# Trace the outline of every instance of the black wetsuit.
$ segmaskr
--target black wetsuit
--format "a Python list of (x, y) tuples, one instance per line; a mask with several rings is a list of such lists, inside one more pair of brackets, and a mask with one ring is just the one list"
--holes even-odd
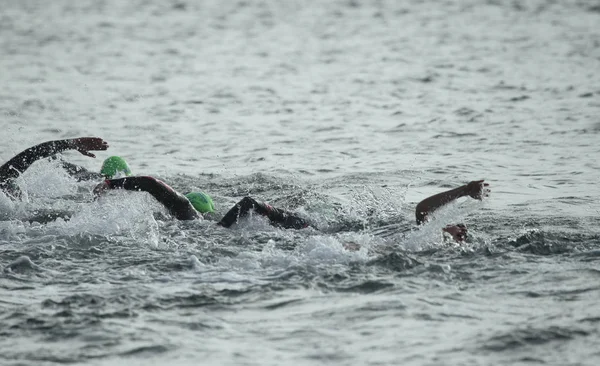
[(165, 183), (155, 178), (148, 176), (136, 176), (117, 179), (110, 179), (105, 181), (109, 189), (122, 189), (134, 191), (141, 191), (148, 192), (172, 214), (176, 218), (180, 220), (191, 220), (199, 218), (200, 214), (196, 211), (189, 200), (184, 196), (176, 191)]
[(244, 217), (252, 210), (259, 214), (267, 217), (273, 225), (282, 227), (287, 229), (291, 228), (296, 229), (301, 229), (310, 226), (308, 222), (302, 218), (285, 211), (257, 201), (250, 197), (245, 197), (231, 209), (224, 216), (218, 224), (225, 227), (229, 227), (236, 223), (239, 217)]
[(57, 140), (45, 142), (25, 150), (14, 157), (0, 167), (0, 189), (14, 198), (21, 198), (21, 192), (14, 180), (27, 169), (36, 161), (40, 159), (49, 157), (63, 151), (74, 149), (73, 143), (69, 140)]
[(63, 167), (67, 173), (78, 181), (88, 181), (92, 180), (97, 181), (105, 178), (105, 176), (100, 173), (90, 171), (83, 167), (78, 165), (74, 164), (61, 160), (60, 162)]
[[(137, 176), (104, 181), (108, 188), (113, 189), (122, 189), (148, 192), (170, 212), (176, 218), (182, 220), (192, 220), (201, 217), (186, 197), (176, 191), (165, 183), (152, 177), (146, 176)], [(263, 203), (260, 203), (250, 197), (246, 197), (237, 204), (220, 220), (218, 224), (225, 227), (229, 227), (236, 223), (238, 218), (246, 216), (252, 208), (256, 213), (268, 217), (272, 224), (285, 228), (301, 229), (309, 226), (308, 222), (301, 218), (285, 211), (275, 208)]]

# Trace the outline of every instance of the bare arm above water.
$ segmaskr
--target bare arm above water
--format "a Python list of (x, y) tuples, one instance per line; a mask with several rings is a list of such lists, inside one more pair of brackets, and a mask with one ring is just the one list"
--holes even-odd
[(428, 215), (443, 206), (461, 197), (468, 196), (480, 200), (488, 195), (489, 191), (489, 184), (484, 182), (484, 180), (480, 180), (478, 181), (473, 181), (465, 185), (443, 192), (437, 194), (427, 198), (418, 203), (415, 210), (417, 224), (423, 224), (427, 219)]

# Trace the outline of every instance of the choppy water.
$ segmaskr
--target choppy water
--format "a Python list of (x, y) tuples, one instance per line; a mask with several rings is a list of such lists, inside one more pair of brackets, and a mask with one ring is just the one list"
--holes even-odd
[[(0, 365), (50, 365), (62, 363), (101, 365), (195, 364), (486, 365), (542, 364), (557, 365), (597, 365), (600, 333), (599, 146), (600, 118), (600, 3), (593, 1), (178, 1), (3, 1), (0, 8), (0, 127), (4, 130), (1, 161), (40, 141), (77, 136), (102, 136), (112, 148), (94, 161), (69, 151), (64, 158), (95, 170), (109, 153), (125, 156), (135, 171), (160, 177), (178, 189), (204, 189), (214, 197), (220, 215), (245, 194), (314, 218), (324, 230), (279, 231), (256, 217), (228, 231), (210, 221), (174, 222), (159, 214), (160, 207), (143, 194), (122, 194), (97, 203), (90, 200), (93, 182), (79, 184), (48, 162), (37, 163), (18, 180), (27, 193), (27, 201), (14, 203), (0, 196)], [(400, 234), (413, 224), (415, 202), (434, 193), (482, 177), (492, 183), (493, 195), (482, 203), (466, 199), (442, 212), (425, 230)], [(451, 222), (467, 222), (473, 235), (470, 243), (460, 246), (443, 242), (437, 229)], [(72, 215), (72, 219), (40, 224), (23, 220), (50, 211)], [(359, 252), (345, 251), (343, 243), (362, 244)]]

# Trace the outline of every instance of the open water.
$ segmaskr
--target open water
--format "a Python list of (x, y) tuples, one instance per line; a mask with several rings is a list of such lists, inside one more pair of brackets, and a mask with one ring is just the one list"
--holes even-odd
[[(141, 193), (115, 193), (101, 201), (91, 201), (94, 182), (76, 182), (53, 162), (39, 161), (17, 181), (28, 194), (22, 203), (0, 197), (0, 365), (597, 365), (600, 361), (600, 187), (600, 2), (578, 0), (556, 1), (426, 1), (360, 0), (221, 1), (98, 0), (0, 1), (0, 161), (44, 140), (99, 135), (112, 145), (94, 160), (70, 151), (62, 158), (97, 171), (103, 159), (113, 154), (124, 156), (136, 173), (157, 176), (181, 191), (202, 189), (214, 197), (219, 217), (245, 194), (316, 220), (322, 230), (280, 230), (256, 216), (229, 230), (214, 225), (214, 221), (175, 222), (151, 198)], [(414, 228), (414, 205), (426, 196), (478, 179), (489, 181), (493, 194), (482, 202), (465, 198), (443, 210), (422, 231)], [(439, 228), (461, 221), (471, 229), (469, 242), (460, 246), (443, 240)], [(54, 211), (71, 218), (42, 223), (28, 220)], [(360, 244), (360, 251), (345, 250), (347, 243)]]

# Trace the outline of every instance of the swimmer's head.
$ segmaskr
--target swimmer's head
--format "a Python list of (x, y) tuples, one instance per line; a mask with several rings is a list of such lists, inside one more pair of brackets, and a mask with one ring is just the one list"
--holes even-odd
[(112, 179), (126, 177), (132, 175), (131, 171), (128, 165), (124, 159), (118, 156), (111, 156), (104, 161), (101, 168), (101, 174), (107, 179)]
[(196, 210), (202, 213), (214, 212), (215, 208), (211, 197), (206, 194), (202, 192), (191, 192), (184, 195), (191, 203)]

